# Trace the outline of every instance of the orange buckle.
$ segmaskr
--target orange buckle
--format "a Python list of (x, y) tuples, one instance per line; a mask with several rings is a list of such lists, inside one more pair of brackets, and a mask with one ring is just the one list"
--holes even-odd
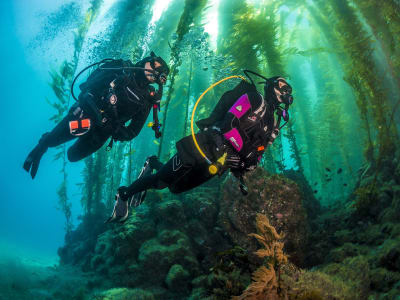
[(91, 124), (90, 123), (90, 119), (82, 119), (81, 122), (82, 129), (89, 129)]
[(73, 131), (74, 131), (78, 129), (79, 127), (78, 121), (71, 121), (69, 122), (70, 130)]
[(266, 148), (263, 146), (259, 146), (257, 150), (258, 151), (262, 151)]

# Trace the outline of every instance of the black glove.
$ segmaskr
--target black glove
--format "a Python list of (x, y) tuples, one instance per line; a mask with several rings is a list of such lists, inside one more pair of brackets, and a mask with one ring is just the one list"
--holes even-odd
[(113, 134), (113, 138), (118, 141), (127, 141), (131, 140), (131, 135), (129, 129), (123, 125), (118, 125), (116, 129)]
[(233, 147), (228, 146), (226, 150), (227, 151), (227, 155), (225, 163), (226, 167), (230, 168), (233, 170), (241, 170), (244, 168), (244, 164), (240, 157), (236, 151), (231, 148)]

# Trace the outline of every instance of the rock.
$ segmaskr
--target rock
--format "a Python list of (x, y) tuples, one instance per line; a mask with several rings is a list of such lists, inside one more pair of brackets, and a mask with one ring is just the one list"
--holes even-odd
[(285, 250), (290, 256), (292, 262), (298, 265), (302, 265), (304, 260), (306, 247), (308, 240), (308, 226), (305, 209), (302, 205), (302, 200), (300, 191), (296, 183), (280, 175), (269, 176), (263, 169), (259, 168), (247, 175), (245, 179), (248, 185), (249, 192), (247, 196), (243, 196), (239, 190), (237, 180), (232, 177), (228, 178), (222, 187), (220, 206), (220, 212), (218, 218), (218, 223), (221, 228), (226, 231), (230, 239), (236, 244), (252, 252), (259, 248), (256, 240), (248, 236), (249, 233), (256, 233), (255, 221), (257, 213), (261, 213), (266, 215), (272, 225), (276, 228), (279, 233), (284, 233)]
[[(144, 277), (145, 281), (153, 283), (162, 283), (167, 273), (173, 264), (179, 264), (186, 265), (189, 269), (190, 272), (197, 272), (198, 263), (195, 257), (193, 257), (193, 250), (191, 249), (188, 237), (183, 233), (176, 230), (171, 232), (165, 230), (160, 233), (159, 237), (144, 242), (139, 251), (138, 261)], [(157, 273), (153, 271), (157, 269)]]
[(194, 242), (197, 246), (202, 247), (204, 246), (209, 237), (209, 234), (204, 227), (200, 221), (196, 219), (191, 219), (186, 225), (187, 232), (190, 232), (190, 235)]
[(156, 205), (154, 212), (156, 218), (156, 222), (158, 222), (168, 227), (179, 228), (181, 225), (186, 223), (186, 219), (181, 201), (175, 200), (167, 200), (169, 201), (164, 201)]
[(159, 242), (162, 244), (167, 246), (178, 243), (179, 240), (185, 241), (186, 244), (188, 241), (188, 237), (182, 232), (178, 230), (163, 230), (159, 233), (158, 238)]
[(321, 205), (319, 201), (315, 198), (314, 194), (313, 189), (309, 184), (304, 174), (304, 173), (291, 169), (283, 171), (283, 175), (288, 178), (295, 182), (299, 187), (301, 191), (302, 195), (302, 201), (303, 205), (306, 210), (309, 221), (310, 221), (321, 215)]
[(185, 213), (188, 219), (196, 219), (201, 220), (202, 225), (209, 230), (213, 228), (217, 219), (218, 211), (218, 203), (216, 200), (218, 197), (214, 191), (207, 189), (202, 189), (199, 191), (197, 191), (190, 194), (187, 194), (183, 202)]
[(181, 265), (177, 264), (174, 264), (170, 269), (165, 279), (165, 282), (170, 290), (175, 292), (184, 291), (188, 288), (188, 284), (190, 281), (190, 275)]
[(114, 288), (103, 292), (99, 294), (96, 294), (91, 297), (91, 300), (95, 300), (99, 299), (106, 300), (155, 300), (155, 299), (154, 295), (150, 292), (145, 290), (136, 288), (137, 289), (119, 288)]

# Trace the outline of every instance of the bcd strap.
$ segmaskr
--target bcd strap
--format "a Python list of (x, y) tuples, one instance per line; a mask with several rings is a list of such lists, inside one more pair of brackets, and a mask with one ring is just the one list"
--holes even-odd
[(161, 131), (160, 133), (161, 124), (159, 123), (157, 110), (159, 110), (159, 105), (157, 104), (153, 104), (153, 123), (151, 127), (155, 132), (155, 137), (157, 138), (161, 137)]
[(80, 136), (85, 134), (89, 131), (91, 126), (91, 122), (90, 119), (77, 119), (79, 120), (74, 120), (69, 122), (70, 134), (76, 136)]

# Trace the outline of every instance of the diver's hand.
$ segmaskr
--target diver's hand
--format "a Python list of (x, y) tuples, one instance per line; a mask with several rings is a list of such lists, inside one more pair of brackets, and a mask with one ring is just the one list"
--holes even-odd
[(160, 138), (162, 135), (161, 131), (160, 133), (160, 129), (162, 125), (163, 124), (157, 123), (156, 123), (152, 125), (152, 131), (153, 129), (155, 133), (155, 137), (158, 138)]

